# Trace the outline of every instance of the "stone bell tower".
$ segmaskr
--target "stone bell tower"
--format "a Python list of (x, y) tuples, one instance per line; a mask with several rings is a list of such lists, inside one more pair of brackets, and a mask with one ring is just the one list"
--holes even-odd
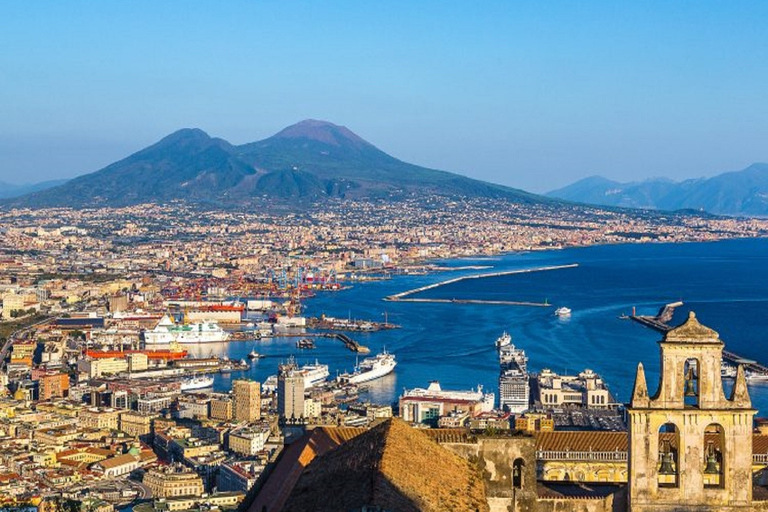
[(668, 331), (659, 343), (661, 354), (661, 371), (659, 387), (654, 396), (649, 396), (642, 364), (638, 365), (633, 394), (629, 410), (629, 485), (628, 490), (629, 510), (633, 512), (692, 511), (746, 511), (751, 509), (752, 493), (752, 434), (754, 410), (751, 406), (743, 367), (739, 366), (730, 399), (725, 397), (721, 377), (721, 358), (724, 345), (716, 331), (701, 325), (692, 311), (685, 323)]

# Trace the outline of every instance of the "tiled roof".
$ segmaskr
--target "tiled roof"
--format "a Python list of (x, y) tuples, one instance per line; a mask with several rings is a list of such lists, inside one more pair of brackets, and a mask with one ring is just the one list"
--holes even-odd
[(597, 451), (601, 452), (628, 451), (628, 432), (583, 431), (556, 431), (552, 432), (541, 432), (536, 435), (536, 449), (540, 451)]

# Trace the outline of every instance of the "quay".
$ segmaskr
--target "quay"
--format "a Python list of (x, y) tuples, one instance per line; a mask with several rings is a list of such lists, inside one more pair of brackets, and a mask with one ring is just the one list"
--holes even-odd
[(346, 347), (350, 350), (354, 352), (361, 353), (369, 353), (370, 349), (367, 347), (360, 344), (352, 339), (348, 336), (342, 333), (329, 333), (324, 336), (338, 339), (343, 342)]
[[(673, 327), (667, 322), (671, 321), (675, 308), (683, 305), (683, 301), (673, 302), (662, 307), (656, 316), (640, 315), (631, 314), (630, 319), (661, 333), (669, 332)], [(730, 364), (739, 365), (743, 365), (745, 370), (755, 375), (768, 376), (768, 366), (758, 363), (757, 361), (745, 358), (727, 350), (723, 349), (722, 354), (722, 359)]]
[(403, 292), (385, 297), (384, 300), (391, 301), (430, 302), (454, 302), (452, 303), (515, 305), (549, 307), (549, 303), (536, 303), (516, 301), (498, 301), (467, 299), (421, 299), (407, 298), (411, 295), (469, 279), (478, 279), (526, 273), (549, 271), (565, 269), (578, 267), (578, 263), (570, 264), (522, 269), (469, 275), (450, 279), (413, 289), (407, 290)]

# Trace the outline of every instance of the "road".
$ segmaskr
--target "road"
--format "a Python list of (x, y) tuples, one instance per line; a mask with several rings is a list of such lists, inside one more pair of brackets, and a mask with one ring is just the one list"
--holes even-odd
[(0, 350), (0, 370), (5, 370), (6, 360), (8, 356), (13, 343), (20, 335), (24, 331), (42, 324), (46, 323), (52, 319), (46, 318), (42, 320), (13, 332), (11, 335), (9, 335), (3, 346)]

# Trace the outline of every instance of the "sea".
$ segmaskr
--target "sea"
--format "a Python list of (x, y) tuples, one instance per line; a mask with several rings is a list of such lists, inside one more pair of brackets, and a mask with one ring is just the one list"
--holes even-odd
[[(618, 402), (629, 401), (638, 362), (643, 363), (651, 393), (659, 379), (659, 333), (622, 317), (633, 313), (654, 315), (667, 303), (682, 301), (671, 323), (680, 324), (692, 310), (702, 323), (718, 331), (727, 349), (745, 358), (768, 364), (768, 239), (741, 239), (713, 242), (609, 245), (507, 254), (498, 257), (453, 259), (433, 262), (450, 269), (425, 275), (400, 275), (385, 280), (355, 283), (347, 290), (323, 293), (306, 301), (304, 314), (391, 322), (401, 328), (369, 333), (351, 333), (352, 338), (369, 347), (372, 355), (384, 349), (396, 355), (398, 363), (393, 374), (373, 382), (360, 398), (386, 404), (395, 402), (404, 389), (427, 386), (437, 380), (443, 389), (466, 390), (482, 386), (483, 391), (497, 393), (499, 368), (494, 342), (505, 330), (511, 334), (513, 343), (527, 352), (530, 372), (548, 368), (561, 374), (574, 374), (588, 368), (601, 375)], [(299, 350), (294, 342), (302, 336), (193, 346), (195, 355), (223, 354), (242, 360), (253, 349), (267, 357), (252, 362), (250, 370), (215, 376), (215, 390), (229, 391), (232, 380), (243, 376), (261, 381), (276, 373), (278, 364), (292, 356), (300, 363), (328, 363), (332, 375), (353, 369), (358, 357), (337, 340), (318, 337), (316, 350)], [(391, 302), (383, 298), (407, 290), (463, 276), (571, 264), (576, 267), (459, 281), (412, 295), (422, 298), (495, 300), (546, 303), (551, 307), (486, 304)], [(768, 414), (768, 382), (749, 384), (753, 405), (764, 415)], [(561, 305), (573, 310), (569, 318), (560, 318), (553, 313)]]

